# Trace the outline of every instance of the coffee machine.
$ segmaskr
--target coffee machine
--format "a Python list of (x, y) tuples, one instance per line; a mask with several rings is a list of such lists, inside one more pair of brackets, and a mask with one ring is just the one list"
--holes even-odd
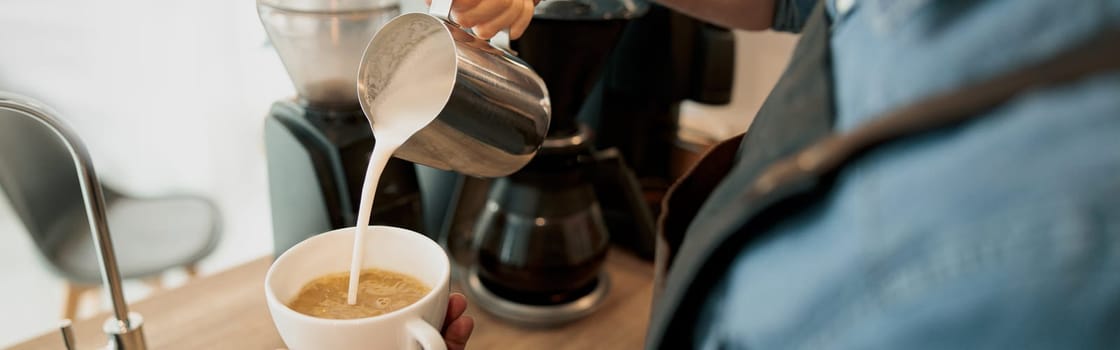
[[(379, 28), (401, 12), (397, 0), (363, 0), (341, 1), (315, 0), (257, 0), (258, 13), (272, 45), (277, 51), (298, 93), (295, 97), (274, 102), (265, 121), (265, 142), (268, 164), (269, 188), (274, 236), (274, 254), (278, 255), (302, 240), (315, 234), (355, 225), (365, 172), (375, 140), (357, 97), (357, 72), (363, 49)], [(413, 163), (393, 158), (380, 178), (370, 223), (403, 227), (422, 233), (420, 189)]]
[(457, 277), (469, 297), (481, 308), (503, 319), (530, 326), (553, 326), (584, 317), (599, 307), (609, 291), (610, 279), (602, 270), (610, 243), (610, 232), (601, 210), (602, 188), (609, 186), (611, 194), (623, 197), (623, 203), (634, 203), (626, 227), (643, 229), (652, 237), (653, 221), (641, 198), (640, 188), (618, 153), (612, 150), (601, 152), (594, 149), (592, 130), (578, 121), (583, 100), (593, 88), (602, 68), (629, 20), (641, 16), (648, 5), (645, 1), (585, 0), (552, 0), (543, 2), (536, 8), (532, 24), (512, 47), (543, 79), (550, 93), (552, 116), (548, 134), (536, 156), (522, 169), (508, 176), (495, 179), (461, 178), (443, 241), (456, 264)]
[[(669, 186), (689, 165), (688, 158), (701, 151), (679, 136), (678, 122), (681, 104), (686, 100), (709, 105), (724, 105), (731, 102), (735, 61), (735, 39), (732, 31), (690, 17), (657, 4), (651, 6), (645, 15), (630, 22), (606, 64), (600, 80), (584, 102), (579, 119), (596, 131), (596, 149), (617, 149), (638, 180), (648, 207), (655, 217), (660, 209), (660, 202)], [(637, 234), (611, 237), (619, 244), (630, 248), (641, 256), (651, 258), (653, 253), (653, 242), (646, 236)], [(622, 206), (604, 203), (604, 211), (608, 221), (628, 215)]]
[(734, 43), (729, 32), (643, 1), (553, 0), (541, 2), (526, 33), (512, 45), (546, 82), (552, 99), (552, 120), (547, 138), (536, 157), (519, 172), (500, 179), (460, 178), (441, 235), (456, 267), (456, 278), (470, 298), (483, 310), (520, 325), (555, 326), (594, 313), (609, 291), (609, 277), (602, 268), (611, 243), (644, 258), (652, 258), (654, 247), (654, 219), (661, 195), (670, 182), (667, 159), (676, 131), (678, 106), (685, 98), (710, 103), (728, 103), (730, 94)]

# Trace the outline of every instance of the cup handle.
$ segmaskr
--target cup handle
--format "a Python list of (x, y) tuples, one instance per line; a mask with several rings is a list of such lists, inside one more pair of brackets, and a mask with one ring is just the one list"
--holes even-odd
[[(429, 350), (445, 350), (447, 349), (441, 334), (430, 324), (421, 319), (414, 319), (407, 322), (406, 328), (410, 335), (420, 344), (422, 349)], [(433, 2), (440, 0), (434, 0)]]

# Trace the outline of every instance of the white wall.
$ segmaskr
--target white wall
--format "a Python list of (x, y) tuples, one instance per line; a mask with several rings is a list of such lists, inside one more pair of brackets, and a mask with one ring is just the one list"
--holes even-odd
[(696, 132), (705, 136), (711, 141), (726, 139), (747, 129), (764, 100), (780, 76), (788, 61), (797, 37), (791, 34), (772, 32), (752, 32), (736, 31), (736, 61), (731, 104), (724, 106), (711, 106), (685, 102), (681, 108), (681, 130), (694, 132), (690, 136), (697, 136)]
[[(22, 94), (42, 101), (57, 110), (81, 136), (89, 148), (103, 181), (132, 195), (147, 196), (188, 192), (214, 198), (225, 217), (223, 242), (202, 267), (204, 273), (223, 269), (271, 252), (271, 242), (262, 136), (263, 119), (271, 101), (292, 94), (293, 90), (273, 50), (265, 45), (265, 36), (256, 17), (254, 1), (203, 0), (187, 1), (118, 0), (88, 1), (42, 0), (5, 0), (0, 3), (0, 90)], [(0, 318), (0, 346), (52, 329), (61, 311), (62, 283), (39, 264), (25, 233), (4, 201), (0, 207), (0, 272), (8, 281), (4, 284), (29, 286), (1, 291), (0, 308), (7, 314)], [(145, 287), (135, 285), (125, 289), (131, 300), (146, 295)]]
[[(9, 0), (0, 7), (0, 89), (27, 95), (56, 108), (85, 141), (105, 182), (133, 195), (148, 196), (181, 192), (197, 193), (215, 198), (228, 217), (228, 232), (253, 232), (256, 239), (240, 241), (238, 248), (262, 255), (270, 243), (268, 220), (263, 220), (266, 198), (262, 197), (264, 173), (261, 126), (270, 101), (292, 93), (275, 53), (267, 47), (251, 1), (179, 1), (113, 0), (109, 1)], [(223, 247), (218, 254), (241, 255)]]

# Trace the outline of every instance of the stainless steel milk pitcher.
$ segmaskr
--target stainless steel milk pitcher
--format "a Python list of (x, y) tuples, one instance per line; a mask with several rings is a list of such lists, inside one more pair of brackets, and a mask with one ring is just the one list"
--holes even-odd
[(451, 91), (433, 91), (430, 101), (446, 101), (436, 117), (400, 147), (394, 155), (400, 158), (433, 167), (479, 177), (499, 177), (511, 174), (522, 167), (534, 156), (547, 134), (551, 111), (549, 96), (544, 82), (528, 65), (498, 44), (480, 39), (449, 19), (451, 0), (433, 0), (430, 13), (410, 13), (399, 16), (385, 25), (371, 40), (361, 60), (358, 75), (358, 95), (365, 113), (370, 116), (370, 106), (381, 96), (403, 60), (422, 40), (437, 36), (442, 45), (451, 46), (456, 57), (454, 83)]

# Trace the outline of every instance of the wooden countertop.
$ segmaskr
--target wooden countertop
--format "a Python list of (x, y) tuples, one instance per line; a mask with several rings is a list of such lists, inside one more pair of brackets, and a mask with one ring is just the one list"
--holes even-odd
[[(181, 287), (161, 293), (131, 305), (131, 310), (141, 313), (144, 318), (143, 327), (150, 349), (274, 349), (285, 348), (270, 318), (263, 292), (263, 279), (272, 258), (261, 258), (229, 270), (195, 280)], [(613, 249), (607, 257), (606, 269), (611, 278), (611, 290), (601, 309), (587, 318), (556, 328), (543, 329), (523, 328), (497, 319), (472, 306), (466, 312), (476, 319), (476, 327), (467, 348), (476, 349), (638, 349), (642, 347), (650, 310), (652, 278), (652, 265), (624, 251)], [(104, 313), (73, 324), (80, 350), (104, 346), (106, 339), (100, 328), (108, 314)], [(61, 349), (63, 345), (58, 332), (51, 332), (17, 345), (11, 349)]]

